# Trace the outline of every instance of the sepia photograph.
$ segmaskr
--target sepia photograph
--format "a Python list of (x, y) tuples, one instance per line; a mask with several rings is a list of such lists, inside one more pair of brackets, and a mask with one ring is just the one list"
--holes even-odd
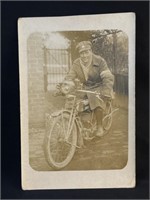
[[(21, 117), (22, 179), (22, 185), (23, 189), (75, 188), (89, 188), (98, 187), (102, 188), (113, 187), (135, 187), (135, 116), (134, 109), (135, 104), (134, 77), (134, 64), (135, 60), (134, 56), (135, 34), (135, 17), (134, 13), (120, 13), (116, 14), (95, 15), (47, 18), (20, 18), (18, 22), (19, 34), (20, 91), (21, 107)], [(70, 176), (70, 180), (67, 180), (63, 185), (63, 178)], [(76, 176), (80, 176), (80, 180), (75, 180)], [(86, 20), (90, 22), (85, 25)], [(91, 179), (91, 183), (86, 181)]]
[(78, 31), (47, 33), (43, 35), (39, 33), (34, 33), (28, 37), (28, 69), (29, 77), (28, 81), (29, 119), (29, 158), (31, 167), (36, 170), (82, 170), (105, 169), (121, 169), (127, 164), (128, 154), (128, 37), (122, 30), (97, 30), (95, 31)]

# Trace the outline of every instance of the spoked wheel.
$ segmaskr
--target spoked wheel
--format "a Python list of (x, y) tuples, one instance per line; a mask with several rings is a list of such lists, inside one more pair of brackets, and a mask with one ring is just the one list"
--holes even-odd
[(110, 128), (112, 124), (112, 109), (111, 102), (107, 102), (105, 111), (105, 115), (103, 119), (103, 129), (106, 131), (108, 131)]
[(67, 139), (66, 138), (67, 128), (68, 130), (69, 119), (70, 115), (68, 113), (67, 115), (65, 114), (66, 115), (56, 117), (52, 126), (47, 132), (47, 134), (45, 140), (45, 153), (46, 159), (49, 165), (53, 168), (58, 170), (65, 167), (70, 162), (74, 155), (76, 149), (77, 139), (77, 131), (75, 123), (74, 123), (71, 131)]

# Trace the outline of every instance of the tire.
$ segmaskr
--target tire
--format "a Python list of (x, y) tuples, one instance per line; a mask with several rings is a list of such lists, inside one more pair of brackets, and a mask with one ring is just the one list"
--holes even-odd
[[(63, 116), (63, 120), (61, 115), (56, 117), (51, 127), (51, 128), (48, 129), (47, 132), (45, 139), (44, 150), (46, 159), (48, 163), (53, 169), (58, 170), (59, 170), (67, 166), (72, 159), (74, 155), (76, 149), (77, 139), (77, 130), (76, 125), (74, 122), (73, 127), (71, 133), (68, 140), (69, 141), (69, 145), (66, 141), (65, 143), (65, 134), (67, 131), (68, 124), (70, 115), (65, 113)], [(62, 122), (64, 119), (64, 125), (65, 127), (63, 129), (63, 124)], [(64, 131), (62, 130), (65, 129)]]
[(106, 131), (108, 131), (110, 128), (112, 124), (112, 115), (108, 115), (112, 112), (112, 109), (111, 102), (107, 102), (105, 112), (105, 117), (103, 119), (103, 129)]

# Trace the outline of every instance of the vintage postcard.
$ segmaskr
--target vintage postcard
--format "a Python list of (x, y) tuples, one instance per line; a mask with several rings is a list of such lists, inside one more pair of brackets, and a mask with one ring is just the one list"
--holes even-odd
[(74, 16), (54, 17), (20, 18), (18, 22), (19, 54), (21, 122), (21, 157), (22, 179), (22, 186), (23, 190), (42, 189), (114, 188), (126, 188), (135, 187), (135, 13), (117, 13), (115, 14), (106, 14)]

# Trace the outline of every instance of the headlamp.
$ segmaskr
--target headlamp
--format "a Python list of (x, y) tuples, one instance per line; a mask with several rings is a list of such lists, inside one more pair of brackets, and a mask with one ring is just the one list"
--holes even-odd
[(75, 85), (73, 81), (65, 81), (61, 84), (61, 88), (60, 89), (63, 94), (66, 95), (74, 91), (75, 87)]

